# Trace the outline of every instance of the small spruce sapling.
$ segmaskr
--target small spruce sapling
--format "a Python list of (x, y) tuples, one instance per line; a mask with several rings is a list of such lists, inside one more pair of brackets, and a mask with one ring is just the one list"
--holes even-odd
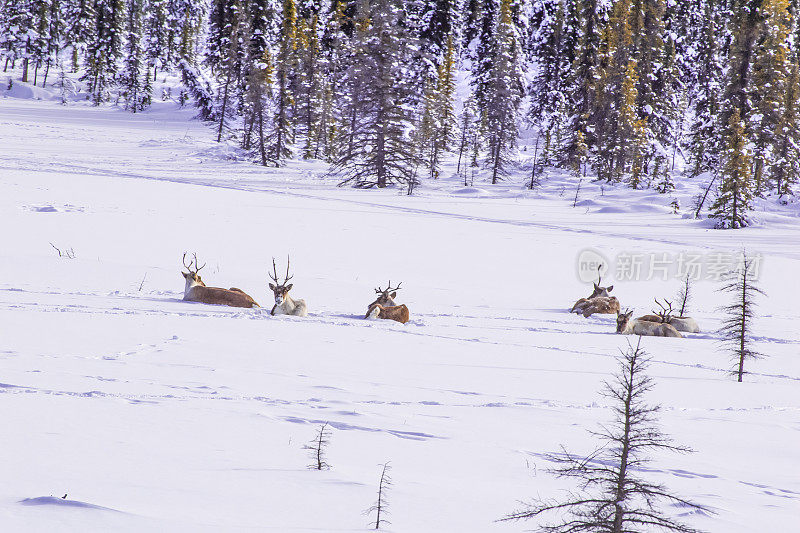
[(313, 462), (308, 465), (308, 469), (325, 470), (332, 468), (325, 460), (326, 447), (330, 444), (331, 431), (328, 428), (328, 424), (326, 421), (319, 429), (314, 439), (302, 448), (310, 451), (309, 455)]
[(738, 382), (742, 382), (745, 372), (744, 365), (746, 360), (759, 358), (763, 355), (752, 349), (752, 340), (751, 333), (754, 316), (755, 298), (757, 294), (766, 294), (754, 284), (757, 276), (757, 260), (749, 256), (743, 251), (738, 265), (730, 274), (721, 290), (732, 295), (733, 299), (732, 303), (720, 308), (727, 315), (720, 330), (723, 344), (728, 346), (733, 360), (734, 366), (731, 371), (737, 378)]
[(677, 299), (680, 305), (678, 316), (682, 318), (685, 317), (688, 310), (688, 305), (691, 300), (693, 295), (690, 275), (687, 274), (680, 289), (678, 290)]
[(389, 474), (391, 467), (388, 462), (381, 465), (382, 469), (379, 483), (377, 499), (374, 504), (363, 513), (367, 515), (375, 513), (375, 521), (368, 524), (371, 528), (378, 530), (385, 525), (391, 524), (385, 517), (388, 513), (388, 505), (387, 494), (388, 490), (393, 484), (392, 480)]
[(709, 512), (707, 508), (695, 504), (671, 493), (662, 485), (649, 481), (641, 475), (648, 472), (649, 454), (669, 451), (685, 453), (692, 450), (675, 444), (658, 428), (657, 415), (661, 407), (646, 403), (645, 396), (653, 387), (652, 379), (645, 374), (648, 362), (646, 354), (640, 347), (641, 336), (636, 346), (630, 345), (619, 360), (619, 369), (612, 380), (606, 383), (602, 394), (612, 402), (613, 422), (590, 433), (602, 443), (593, 453), (586, 457), (567, 452), (547, 455), (547, 459), (557, 465), (549, 471), (558, 477), (575, 479), (582, 489), (568, 493), (564, 500), (536, 500), (523, 508), (501, 519), (506, 521), (539, 518), (545, 515), (554, 515), (555, 521), (540, 526), (538, 531), (553, 533), (601, 532), (620, 533), (655, 531), (690, 533), (697, 531), (659, 510), (659, 502), (668, 503), (672, 506)]

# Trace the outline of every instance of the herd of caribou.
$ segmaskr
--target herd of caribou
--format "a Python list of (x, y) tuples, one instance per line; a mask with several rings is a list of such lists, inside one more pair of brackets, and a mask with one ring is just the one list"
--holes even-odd
[[(185, 252), (182, 263), (188, 272), (181, 272), (185, 279), (185, 287), (183, 300), (209, 304), (248, 308), (261, 307), (254, 299), (239, 288), (226, 289), (206, 286), (198, 272), (206, 265), (200, 266), (195, 253), (187, 265)], [(270, 312), (271, 315), (290, 315), (304, 317), (308, 314), (307, 306), (304, 300), (292, 298), (289, 293), (293, 286), (289, 281), (294, 277), (289, 274), (290, 261), (287, 257), (286, 274), (282, 282), (278, 281), (277, 269), (273, 257), (273, 272), (268, 274), (273, 282), (268, 285), (274, 295), (275, 303)], [(409, 321), (410, 315), (406, 305), (397, 305), (394, 300), (401, 284), (391, 287), (391, 280), (385, 290), (378, 287), (375, 291), (378, 296), (376, 300), (369, 305), (364, 319), (387, 319), (396, 321), (404, 324)]]
[[(682, 337), (681, 332), (696, 333), (700, 331), (694, 319), (681, 316), (673, 316), (672, 304), (665, 300), (664, 305), (655, 299), (662, 311), (655, 311), (651, 314), (632, 319), (633, 311), (621, 312), (619, 300), (609, 294), (613, 289), (613, 285), (606, 287), (599, 286), (602, 280), (598, 270), (598, 282), (593, 283), (594, 289), (590, 297), (578, 299), (570, 311), (588, 317), (595, 314), (616, 314), (617, 333), (668, 337)], [(182, 263), (188, 272), (182, 272), (186, 281), (183, 300), (210, 304), (249, 308), (260, 307), (254, 299), (238, 288), (226, 289), (206, 286), (198, 272), (204, 267), (199, 265), (196, 254), (187, 265), (185, 252)], [(273, 257), (273, 272), (268, 274), (273, 282), (268, 284), (274, 295), (275, 303), (270, 312), (271, 315), (290, 315), (304, 317), (308, 314), (306, 302), (301, 299), (294, 299), (288, 294), (294, 285), (288, 282), (294, 277), (289, 274), (290, 262), (287, 257), (286, 274), (282, 282), (278, 281), (277, 269)], [(403, 304), (397, 305), (395, 299), (401, 284), (391, 287), (391, 280), (385, 289), (378, 288), (374, 290), (378, 296), (368, 307), (365, 319), (384, 319), (393, 320), (405, 324), (410, 318), (408, 307)]]
[(682, 338), (681, 332), (699, 333), (700, 330), (695, 320), (689, 317), (679, 316), (673, 316), (672, 303), (665, 299), (663, 304), (655, 299), (656, 304), (662, 309), (632, 320), (633, 311), (621, 312), (619, 300), (609, 294), (613, 289), (613, 285), (606, 287), (599, 286), (602, 280), (598, 269), (598, 282), (593, 282), (594, 288), (593, 292), (589, 297), (579, 299), (572, 308), (570, 312), (581, 314), (586, 318), (594, 314), (616, 314), (617, 333), (647, 336), (675, 337)]

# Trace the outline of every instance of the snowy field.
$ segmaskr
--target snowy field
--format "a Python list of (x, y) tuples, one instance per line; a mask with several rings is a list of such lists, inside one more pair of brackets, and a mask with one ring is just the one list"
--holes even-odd
[[(685, 497), (714, 509), (716, 514), (692, 513), (683, 518), (694, 527), (720, 533), (797, 531), (800, 508), (800, 335), (799, 320), (800, 226), (796, 213), (760, 212), (761, 223), (747, 230), (722, 232), (672, 213), (666, 200), (651, 191), (605, 190), (586, 182), (574, 207), (574, 181), (550, 170), (538, 192), (523, 189), (523, 174), (498, 186), (444, 179), (408, 197), (395, 190), (338, 189), (319, 164), (295, 163), (278, 170), (242, 162), (236, 150), (215, 144), (207, 128), (166, 103), (137, 116), (112, 108), (0, 97), (0, 340), (3, 462), (0, 471), (0, 522), (4, 531), (240, 531), (329, 532), (366, 530), (382, 463), (391, 461), (394, 486), (389, 494), (391, 531), (479, 533), (529, 531), (536, 524), (495, 522), (533, 496), (556, 496), (573, 485), (550, 477), (543, 454), (561, 449), (587, 454), (595, 448), (587, 431), (611, 416), (598, 392), (630, 337), (615, 335), (613, 316), (579, 317), (566, 311), (591, 289), (576, 274), (578, 252), (591, 247), (607, 255), (735, 252), (744, 247), (763, 256), (755, 348), (769, 356), (751, 364), (742, 385), (725, 374), (731, 364), (719, 345), (720, 306), (728, 302), (717, 281), (697, 281), (692, 311), (704, 332), (683, 339), (646, 338), (641, 342), (654, 360), (650, 371), (657, 385), (650, 399), (663, 405), (662, 427), (680, 443), (695, 448), (695, 454), (655, 456), (648, 475)], [(183, 302), (182, 252), (198, 252), (208, 285), (243, 288), (267, 309), (244, 310)], [(308, 301), (309, 318), (271, 317), (267, 270), (274, 255), (281, 266), (291, 253), (294, 295)], [(409, 324), (361, 319), (375, 287), (390, 280), (404, 284), (397, 299), (412, 310)], [(649, 313), (653, 297), (673, 296), (679, 280), (612, 280), (623, 307)], [(324, 421), (332, 427), (328, 471), (311, 471), (305, 445)], [(74, 251), (75, 259), (59, 257), (54, 247)]]

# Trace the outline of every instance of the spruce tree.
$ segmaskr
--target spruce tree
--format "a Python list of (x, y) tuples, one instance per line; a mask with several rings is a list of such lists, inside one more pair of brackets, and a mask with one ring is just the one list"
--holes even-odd
[(697, 531), (667, 514), (660, 508), (663, 504), (706, 511), (707, 509), (672, 493), (662, 485), (646, 479), (651, 454), (655, 452), (688, 453), (690, 449), (673, 443), (659, 428), (657, 418), (660, 407), (647, 402), (646, 397), (655, 384), (646, 373), (650, 361), (638, 343), (629, 347), (619, 360), (618, 370), (611, 381), (606, 382), (602, 395), (610, 401), (614, 420), (591, 434), (601, 442), (596, 451), (586, 456), (576, 455), (569, 452), (548, 455), (546, 459), (558, 465), (549, 471), (557, 477), (577, 480), (580, 489), (570, 493), (562, 500), (537, 500), (520, 510), (507, 516), (503, 520), (524, 520), (554, 516), (554, 520), (541, 526), (538, 531), (553, 533), (603, 532), (614, 533), (628, 533), (654, 531), (689, 533)]
[(727, 146), (723, 156), (723, 166), (721, 180), (716, 201), (712, 204), (710, 217), (717, 220), (717, 227), (735, 229), (747, 226), (749, 222), (748, 213), (751, 209), (752, 188), (751, 179), (751, 164), (752, 158), (745, 134), (745, 128), (738, 109), (734, 109), (729, 121), (728, 128)]
[(736, 376), (738, 382), (742, 382), (745, 372), (745, 361), (761, 357), (759, 353), (752, 349), (752, 322), (755, 316), (754, 310), (755, 304), (754, 300), (757, 294), (765, 295), (763, 291), (754, 284), (757, 276), (757, 262), (743, 250), (738, 266), (731, 272), (722, 290), (731, 295), (733, 299), (732, 303), (722, 308), (726, 315), (720, 332), (724, 341), (730, 348), (734, 364), (731, 373)]
[(114, 81), (118, 68), (118, 61), (121, 54), (123, 26), (125, 18), (125, 8), (123, 0), (95, 0), (94, 10), (96, 14), (95, 21), (95, 31), (87, 47), (87, 67), (86, 72), (82, 78), (90, 83), (91, 100), (97, 106), (108, 98), (108, 92)]
[(769, 168), (769, 175), (775, 191), (780, 199), (784, 200), (793, 195), (793, 188), (800, 178), (800, 70), (796, 58), (792, 63), (790, 72), (788, 76), (782, 103), (780, 118), (776, 126), (774, 136), (774, 156)]
[(723, 52), (720, 40), (722, 26), (720, 8), (717, 3), (711, 0), (704, 0), (702, 6), (702, 15), (691, 36), (695, 43), (689, 62), (695, 69), (687, 71), (691, 74), (690, 81), (690, 104), (692, 108), (692, 121), (689, 127), (688, 151), (691, 157), (691, 177), (717, 168), (724, 145), (718, 132), (717, 119), (720, 109), (721, 101), (720, 88), (723, 82)]
[(273, 116), (269, 138), (269, 153), (276, 166), (280, 165), (284, 160), (292, 155), (290, 146), (292, 142), (293, 122), (294, 95), (292, 90), (297, 72), (297, 12), (294, 0), (283, 0), (283, 10), (279, 44), (276, 60), (276, 88), (274, 93)]
[(789, 48), (789, 39), (791, 31), (791, 17), (788, 0), (764, 0), (759, 10), (761, 17), (759, 44), (755, 52), (751, 82), (752, 88), (749, 92), (753, 101), (755, 118), (753, 139), (755, 147), (753, 157), (753, 185), (755, 194), (761, 194), (766, 187), (765, 174), (773, 156), (776, 129), (781, 119), (781, 114), (790, 69)]
[(483, 92), (487, 110), (487, 140), (489, 151), (487, 162), (493, 185), (506, 173), (516, 146), (518, 110), (522, 93), (522, 75), (519, 61), (520, 57), (520, 50), (516, 26), (512, 17), (511, 0), (501, 0), (493, 44), (491, 48), (490, 65)]
[(71, 47), (72, 72), (77, 72), (79, 68), (79, 57), (85, 53), (87, 45), (91, 41), (95, 27), (95, 8), (93, 0), (69, 0), (64, 7), (65, 28), (64, 33), (67, 41), (66, 44)]
[(341, 183), (363, 188), (376, 187), (382, 188), (394, 183), (406, 185), (411, 189), (415, 183), (419, 159), (413, 142), (408, 133), (413, 121), (410, 111), (417, 103), (412, 89), (417, 71), (414, 60), (411, 36), (406, 29), (406, 19), (399, 0), (377, 0), (368, 4), (364, 1), (360, 5), (356, 48), (358, 52), (348, 70), (350, 87), (358, 87), (360, 92), (350, 94), (350, 106), (357, 101), (359, 107), (351, 107), (357, 120), (350, 124), (352, 128), (348, 134), (353, 140), (340, 149), (340, 155), (332, 169), (343, 176)]
[[(143, 64), (142, 57), (143, 51), (140, 43), (142, 11), (142, 0), (128, 0), (128, 11), (126, 21), (126, 34), (124, 67), (119, 78), (121, 93), (125, 102), (125, 108), (135, 113), (144, 109), (149, 100), (148, 95), (144, 94), (144, 89), (142, 85), (142, 70)], [(144, 72), (144, 76), (149, 76), (149, 72)]]

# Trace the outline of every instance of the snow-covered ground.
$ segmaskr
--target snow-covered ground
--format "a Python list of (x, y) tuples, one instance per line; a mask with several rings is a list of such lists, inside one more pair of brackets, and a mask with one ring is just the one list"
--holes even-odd
[[(630, 338), (615, 335), (613, 316), (578, 317), (566, 310), (591, 288), (576, 275), (579, 252), (590, 247), (609, 257), (748, 251), (762, 255), (756, 348), (769, 357), (749, 364), (751, 373), (741, 385), (725, 375), (730, 363), (719, 345), (720, 306), (728, 302), (717, 280), (697, 281), (691, 312), (705, 332), (682, 339), (644, 338), (657, 386), (650, 399), (663, 405), (663, 429), (697, 452), (687, 456), (655, 456), (649, 476), (718, 513), (686, 515), (689, 525), (717, 533), (795, 531), (800, 510), (800, 338), (797, 278), (800, 268), (800, 221), (792, 211), (763, 214), (758, 227), (727, 233), (672, 213), (663, 195), (584, 183), (574, 208), (575, 180), (550, 169), (537, 192), (523, 189), (523, 174), (495, 187), (478, 180), (467, 187), (455, 177), (423, 186), (411, 198), (396, 190), (339, 189), (320, 163), (291, 163), (286, 169), (263, 168), (244, 161), (235, 149), (215, 144), (208, 129), (168, 102), (136, 116), (113, 108), (0, 97), (0, 339), (2, 423), (0, 518), (4, 531), (358, 531), (366, 529), (382, 463), (392, 461), (391, 532), (499, 532), (532, 530), (534, 523), (496, 523), (526, 498), (556, 496), (570, 485), (548, 475), (542, 455), (564, 446), (578, 453), (595, 449), (588, 431), (611, 416), (598, 392), (615, 367), (615, 356)], [(181, 254), (197, 251), (209, 285), (242, 287), (267, 309), (245, 310), (182, 302)], [(308, 301), (309, 318), (271, 317), (267, 270), (274, 255), (281, 266), (291, 253), (294, 295)], [(674, 295), (678, 279), (628, 281), (606, 274), (623, 306), (647, 313), (654, 298)], [(404, 283), (397, 300), (411, 307), (411, 323), (362, 320), (375, 287), (390, 280)], [(333, 428), (327, 471), (309, 470), (305, 445), (324, 421)], [(59, 257), (54, 248), (74, 250), (75, 259)]]

